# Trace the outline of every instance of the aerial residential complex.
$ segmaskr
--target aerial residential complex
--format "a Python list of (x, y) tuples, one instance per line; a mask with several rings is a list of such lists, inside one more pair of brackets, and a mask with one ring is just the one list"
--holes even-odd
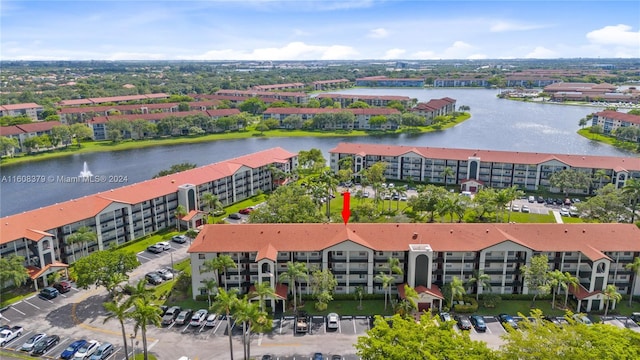
[(164, 229), (177, 226), (175, 211), (178, 205), (184, 206), (188, 214), (179, 220), (183, 228), (200, 226), (205, 218), (203, 210), (209, 210), (202, 200), (203, 194), (207, 192), (217, 196), (224, 206), (256, 195), (257, 191), (271, 191), (278, 182), (271, 174), (272, 166), (288, 174), (297, 167), (297, 155), (280, 148), (274, 148), (233, 159), (150, 180), (2, 218), (0, 232), (0, 256), (5, 257), (12, 255), (24, 256), (30, 275), (37, 285), (47, 285), (46, 275), (61, 269), (77, 259), (82, 253), (68, 244), (66, 238), (85, 225), (97, 234), (97, 241), (88, 244), (89, 252), (106, 249), (112, 245), (118, 245)]
[(0, 116), (20, 116), (25, 115), (29, 117), (33, 121), (38, 121), (40, 115), (44, 110), (43, 106), (39, 105), (35, 103), (24, 103), (20, 104), (14, 104), (0, 105)]
[[(582, 311), (601, 310), (605, 304), (602, 291), (609, 284), (615, 285), (621, 294), (630, 294), (634, 282), (639, 285), (638, 277), (624, 267), (640, 255), (640, 229), (633, 224), (417, 224), (413, 223), (357, 224), (341, 224), (275, 224), (205, 225), (190, 247), (193, 296), (207, 293), (204, 281), (214, 278), (218, 284), (227, 283), (229, 287), (239, 289), (241, 293), (248, 293), (257, 282), (269, 282), (277, 295), (269, 301), (273, 310), (279, 308), (286, 299), (288, 290), (280, 281), (281, 274), (287, 270), (287, 262), (303, 262), (311, 273), (314, 269), (331, 270), (338, 282), (336, 294), (354, 293), (356, 287), (362, 286), (367, 294), (382, 294), (385, 290), (376, 275), (389, 272), (387, 262), (390, 257), (400, 260), (403, 275), (394, 275), (393, 292), (407, 284), (420, 292), (419, 309), (441, 308), (443, 303), (442, 286), (450, 282), (454, 276), (467, 281), (477, 270), (491, 276), (491, 293), (504, 294), (531, 294), (524, 281), (520, 268), (530, 263), (533, 256), (542, 255), (549, 257), (549, 270), (568, 272), (580, 280), (579, 288), (570, 290)], [(202, 272), (204, 262), (223, 254), (228, 255), (236, 262), (237, 269), (226, 269), (224, 280), (222, 273)], [(310, 282), (299, 278), (302, 294), (311, 294)], [(635, 286), (635, 295), (640, 294), (640, 286)]]
[[(616, 131), (617, 129), (627, 127), (634, 127), (640, 130), (640, 116), (608, 110), (607, 110), (593, 114), (592, 125), (598, 125), (602, 126), (603, 132), (606, 134), (610, 134)], [(634, 140), (640, 142), (640, 136), (636, 136)]]
[[(391, 146), (375, 144), (341, 143), (330, 151), (330, 167), (333, 172), (338, 172), (339, 160), (345, 157), (353, 157), (353, 172), (357, 173), (378, 162), (383, 162), (387, 164), (385, 175), (388, 180), (412, 181), (451, 185), (459, 185), (462, 191), (477, 192), (481, 187), (503, 188), (517, 186), (525, 190), (538, 190), (541, 185), (557, 192), (561, 189), (551, 188), (549, 179), (554, 172), (569, 169), (585, 172), (594, 177), (596, 170), (604, 170), (610, 181), (618, 188), (624, 187), (625, 181), (630, 178), (640, 179), (640, 159), (636, 158), (555, 154), (484, 150), (398, 146)], [(569, 190), (573, 193), (590, 194), (599, 187), (599, 182), (594, 181), (590, 189), (580, 190)], [(445, 177), (444, 168), (450, 168), (454, 175)], [(603, 186), (608, 182), (604, 181)]]

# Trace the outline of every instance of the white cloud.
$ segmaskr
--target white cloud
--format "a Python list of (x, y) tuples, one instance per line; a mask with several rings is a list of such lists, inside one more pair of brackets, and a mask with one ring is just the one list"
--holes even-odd
[(398, 59), (402, 57), (402, 55), (406, 53), (406, 51), (405, 49), (401, 49), (395, 48), (393, 49), (387, 50), (383, 56), (382, 59)]
[(523, 31), (539, 29), (546, 27), (546, 25), (530, 24), (518, 23), (503, 21), (498, 21), (491, 26), (490, 29), (491, 32), (498, 32), (519, 31)]
[(419, 51), (412, 54), (410, 58), (415, 59), (484, 59), (488, 57), (485, 54), (477, 53), (477, 48), (463, 41), (456, 41), (441, 52), (429, 51)]
[(124, 60), (160, 60), (167, 59), (167, 55), (158, 53), (136, 52), (117, 52), (108, 55), (105, 60), (115, 61)]
[(525, 58), (541, 59), (548, 58), (555, 58), (559, 57), (557, 53), (552, 50), (546, 48), (542, 46), (538, 46), (532, 51), (525, 55)]
[(386, 29), (382, 28), (376, 28), (378, 29), (373, 29), (369, 31), (368, 37), (373, 38), (385, 38), (388, 36), (388, 32)]
[(351, 47), (339, 45), (322, 46), (318, 45), (311, 45), (300, 42), (292, 42), (280, 48), (259, 48), (248, 51), (229, 49), (209, 51), (201, 55), (193, 56), (184, 56), (182, 57), (188, 59), (207, 60), (339, 60), (357, 58), (358, 52)]
[[(615, 45), (629, 47), (636, 49), (636, 52), (640, 47), (640, 31), (635, 32), (631, 31), (631, 26), (621, 24), (613, 26), (606, 26), (600, 29), (594, 30), (586, 34), (586, 38), (592, 43), (606, 45)], [(639, 55), (637, 52), (635, 56)]]

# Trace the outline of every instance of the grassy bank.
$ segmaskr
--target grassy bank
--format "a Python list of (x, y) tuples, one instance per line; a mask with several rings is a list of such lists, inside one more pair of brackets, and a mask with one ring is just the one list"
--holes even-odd
[[(151, 147), (203, 143), (207, 142), (254, 138), (320, 137), (361, 137), (400, 134), (406, 132), (407, 128), (394, 131), (367, 131), (361, 130), (339, 131), (317, 131), (276, 129), (263, 132), (256, 131), (253, 127), (248, 127), (246, 131), (231, 132), (198, 136), (171, 137), (137, 140), (128, 140), (115, 143), (111, 141), (91, 141), (83, 142), (79, 148), (76, 144), (63, 149), (53, 150), (40, 153), (23, 155), (11, 158), (5, 157), (1, 159), (0, 166), (16, 164), (34, 161), (41, 161), (79, 154), (99, 152), (130, 150)], [(469, 119), (471, 114), (466, 113), (439, 126), (430, 126), (419, 128), (410, 128), (410, 133), (418, 134), (445, 130)]]
[(591, 133), (589, 128), (579, 129), (578, 134), (590, 140), (608, 144), (617, 148), (618, 148), (636, 153), (640, 152), (640, 144), (629, 141), (621, 141), (613, 137), (602, 134)]

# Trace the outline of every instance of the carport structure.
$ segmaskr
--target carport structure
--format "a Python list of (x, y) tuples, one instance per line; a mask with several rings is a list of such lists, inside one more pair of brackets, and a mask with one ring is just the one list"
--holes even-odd
[(44, 288), (50, 285), (48, 282), (47, 275), (51, 274), (64, 269), (66, 273), (66, 278), (69, 278), (68, 269), (69, 265), (61, 262), (53, 262), (53, 263), (45, 265), (42, 269), (32, 265), (26, 266), (27, 271), (30, 277), (34, 284), (35, 290), (38, 291), (39, 289), (38, 284), (41, 280)]
[[(437, 308), (439, 312), (441, 310), (444, 297), (437, 285), (432, 285), (430, 288), (420, 285), (413, 289), (418, 293), (418, 297), (416, 300), (419, 312), (427, 311), (433, 308)], [(398, 287), (398, 296), (402, 299), (406, 299), (405, 288), (405, 284), (399, 284)]]

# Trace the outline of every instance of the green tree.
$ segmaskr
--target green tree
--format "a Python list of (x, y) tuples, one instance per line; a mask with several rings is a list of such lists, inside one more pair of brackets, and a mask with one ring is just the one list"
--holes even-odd
[(54, 126), (51, 130), (50, 138), (53, 146), (57, 146), (61, 144), (65, 146), (69, 145), (72, 140), (72, 135), (69, 126), (65, 125), (60, 125), (58, 126)]
[[(226, 318), (229, 319), (231, 314), (234, 313), (238, 305), (239, 300), (237, 296), (237, 290), (233, 289), (228, 292), (223, 289), (219, 289), (216, 299), (212, 307), (213, 311), (218, 314), (222, 313), (226, 314)], [(231, 326), (231, 321), (227, 321), (227, 330), (229, 338), (230, 358), (233, 360), (233, 346)]]
[[(295, 262), (288, 261), (286, 271), (280, 274), (279, 280), (282, 284), (282, 282), (287, 282), (293, 293), (294, 297), (294, 312), (297, 312), (297, 293), (296, 284), (299, 279), (304, 280), (308, 280), (308, 270), (306, 264), (301, 262)], [(301, 296), (301, 290), (300, 293)]]
[(301, 150), (298, 155), (299, 172), (304, 175), (313, 174), (318, 174), (325, 168), (326, 164), (326, 160), (323, 155), (321, 149), (313, 148), (308, 151)]
[(547, 273), (548, 282), (552, 296), (552, 309), (555, 309), (555, 297), (565, 278), (565, 276), (560, 270), (556, 269)]
[(548, 271), (548, 258), (543, 255), (532, 256), (530, 265), (523, 265), (521, 268), (521, 272), (524, 278), (524, 282), (530, 291), (534, 293), (531, 305), (532, 308), (538, 295), (543, 295), (549, 292), (549, 284), (547, 275)]
[(418, 306), (417, 301), (419, 296), (415, 289), (404, 283), (405, 298), (396, 305), (396, 313), (405, 318), (411, 318), (411, 314), (418, 310)]
[(251, 223), (319, 223), (323, 221), (324, 217), (317, 207), (313, 200), (307, 193), (307, 188), (292, 183), (291, 185), (278, 187), (271, 195), (263, 205), (255, 209), (251, 214), (249, 219)]
[(371, 129), (378, 129), (380, 128), (388, 122), (387, 117), (383, 115), (377, 115), (373, 116), (370, 117), (369, 121), (368, 121)]
[(209, 211), (209, 214), (213, 215), (218, 210), (222, 209), (223, 205), (219, 199), (219, 197), (209, 192), (206, 192), (202, 194), (202, 201), (207, 207)]
[(174, 214), (176, 218), (176, 222), (177, 230), (179, 233), (181, 231), (180, 226), (180, 222), (183, 217), (187, 215), (187, 211), (185, 207), (182, 205), (178, 205), (174, 211)]
[(303, 125), (303, 120), (301, 116), (296, 114), (295, 114), (287, 116), (283, 120), (283, 124), (285, 128), (290, 129), (301, 129)]
[(603, 184), (603, 181), (608, 181), (611, 179), (610, 178), (607, 174), (606, 170), (602, 169), (599, 169), (595, 171), (594, 175), (594, 179), (598, 181), (599, 181), (599, 188), (602, 188)]
[[(105, 287), (113, 296), (116, 288), (123, 279), (128, 279), (130, 272), (137, 268), (140, 264), (135, 253), (122, 249), (117, 250), (106, 250), (94, 252), (80, 259), (75, 262), (72, 269), (77, 287), (85, 289), (92, 285)], [(123, 276), (114, 276), (114, 274), (120, 274)]]
[(226, 274), (228, 269), (232, 269), (237, 268), (237, 265), (230, 255), (222, 254), (216, 257), (211, 259), (205, 260), (203, 264), (203, 268), (202, 272), (209, 272), (216, 271), (216, 276), (218, 279), (222, 273), (224, 280), (224, 287), (226, 292), (228, 290), (227, 283), (227, 278)]
[(564, 290), (565, 294), (564, 306), (565, 310), (567, 308), (569, 289), (570, 288), (574, 289), (574, 291), (578, 289), (579, 283), (579, 279), (568, 272), (565, 272), (562, 281), (560, 285)]
[(25, 258), (21, 256), (13, 255), (0, 258), (0, 290), (5, 290), (5, 283), (10, 283), (15, 286), (18, 287), (24, 283), (29, 279), (29, 274), (25, 266)]
[(616, 303), (622, 300), (622, 296), (617, 290), (617, 289), (615, 285), (609, 284), (609, 286), (608, 284), (603, 292), (603, 296), (605, 301), (605, 308), (604, 317), (606, 317), (609, 309), (610, 304), (613, 300), (615, 307), (615, 303)]
[(271, 283), (266, 281), (254, 283), (254, 288), (253, 295), (258, 296), (259, 300), (260, 310), (265, 312), (265, 298), (273, 298), (275, 295), (275, 291), (271, 285)]
[(588, 174), (582, 171), (570, 169), (565, 170), (557, 171), (552, 174), (549, 179), (551, 186), (558, 188), (567, 196), (570, 189), (588, 189), (591, 184), (592, 179)]
[(465, 290), (463, 280), (457, 277), (458, 276), (453, 276), (453, 277), (450, 283), (449, 282), (449, 287), (451, 295), (450, 307), (453, 311), (454, 307), (454, 301), (456, 298), (460, 298), (465, 294)]
[(78, 123), (70, 125), (70, 130), (72, 135), (76, 140), (79, 149), (81, 146), (81, 141), (93, 137), (93, 131), (86, 124), (82, 123)]
[(576, 206), (581, 214), (581, 217), (589, 221), (593, 221), (605, 223), (617, 222), (630, 212), (626, 205), (626, 201), (621, 189), (617, 189), (615, 185), (610, 183), (601, 188), (596, 191), (596, 196), (593, 196), (585, 201), (578, 203)]
[(239, 300), (234, 312), (235, 319), (243, 324), (243, 328), (244, 360), (251, 360), (250, 348), (251, 340), (251, 332), (262, 332), (272, 330), (272, 321), (264, 311), (260, 310), (258, 304), (249, 302), (246, 297), (241, 300)]
[(130, 318), (134, 320), (134, 333), (137, 334), (138, 330), (140, 330), (142, 339), (143, 346), (144, 360), (148, 360), (147, 326), (150, 325), (157, 327), (161, 327), (161, 311), (159, 307), (151, 303), (149, 299), (142, 297), (134, 300), (133, 303), (134, 308), (130, 314)]
[(362, 309), (362, 299), (364, 295), (364, 287), (361, 285), (356, 287), (354, 293), (355, 299), (359, 301), (358, 307), (358, 311)]
[(111, 320), (116, 319), (119, 323), (121, 327), (121, 333), (124, 346), (125, 359), (128, 360), (129, 358), (127, 335), (125, 327), (125, 322), (129, 317), (129, 309), (132, 305), (127, 301), (121, 301), (117, 298), (114, 297), (110, 302), (103, 303), (103, 306), (107, 313), (103, 321), (103, 324)]
[(193, 163), (184, 162), (184, 163), (175, 164), (173, 165), (168, 169), (160, 171), (160, 172), (153, 176), (153, 178), (156, 178), (176, 173), (181, 172), (188, 170), (193, 169), (197, 167), (197, 165)]
[(357, 100), (347, 106), (347, 108), (362, 108), (362, 109), (366, 108), (370, 108), (370, 107), (366, 102), (359, 100)]
[(631, 281), (632, 287), (631, 292), (629, 298), (629, 307), (633, 306), (632, 305), (632, 301), (633, 295), (635, 291), (635, 283), (637, 282), (637, 278), (640, 277), (640, 257), (635, 257), (633, 261), (634, 262), (629, 263), (625, 265), (625, 269), (634, 273), (633, 274)]
[(262, 121), (256, 125), (255, 129), (260, 132), (261, 135), (263, 135), (265, 131), (267, 131), (270, 129), (268, 125), (263, 121)]
[(15, 138), (11, 138), (4, 136), (0, 136), (0, 151), (2, 156), (5, 155), (12, 157), (15, 151), (15, 149), (19, 147), (19, 141)]
[(444, 177), (444, 183), (446, 187), (448, 183), (447, 181), (447, 178), (455, 175), (455, 173), (453, 169), (447, 166), (446, 165), (440, 175)]
[(433, 185), (418, 186), (418, 195), (410, 198), (409, 197), (408, 204), (413, 210), (413, 211), (418, 213), (427, 211), (429, 222), (434, 222), (435, 215), (438, 207), (439, 200), (447, 195), (446, 189), (442, 187)]
[(375, 316), (374, 327), (364, 336), (360, 336), (355, 346), (358, 357), (368, 360), (400, 360), (415, 359), (428, 360), (451, 359), (474, 359), (493, 360), (498, 359), (498, 355), (488, 348), (486, 343), (470, 339), (468, 333), (454, 330), (452, 324), (440, 325), (429, 312), (424, 312), (421, 317), (420, 321), (396, 315), (390, 321), (392, 325), (384, 318), (380, 316)]
[(212, 279), (208, 279), (204, 280), (204, 285), (207, 291), (208, 307), (210, 308), (212, 305), (211, 296), (213, 292), (216, 288), (217, 286), (217, 282), (215, 279), (211, 278)]
[(264, 101), (257, 97), (251, 97), (238, 105), (238, 107), (241, 111), (249, 113), (253, 115), (257, 115), (262, 113), (266, 108)]
[(384, 306), (385, 312), (387, 309), (388, 300), (390, 297), (390, 293), (391, 285), (394, 283), (395, 279), (393, 276), (385, 274), (386, 273), (381, 272), (380, 271), (378, 275), (376, 275), (375, 280), (376, 280), (382, 283), (382, 287), (384, 291), (385, 299), (385, 308)]
[(81, 244), (82, 255), (85, 256), (88, 254), (88, 243), (97, 241), (97, 235), (91, 228), (86, 226), (81, 226), (83, 227), (78, 228), (75, 232), (67, 237), (67, 242), (72, 246), (72, 250), (74, 257), (75, 262), (75, 251), (73, 245), (77, 243)]
[(491, 288), (491, 278), (489, 275), (477, 270), (473, 272), (472, 277), (467, 280), (467, 286), (475, 289), (476, 295), (476, 302), (479, 298), (479, 292), (480, 288), (490, 290)]
[(317, 270), (313, 271), (311, 278), (311, 286), (313, 295), (315, 296), (317, 301), (316, 305), (316, 309), (322, 311), (326, 309), (328, 301), (333, 300), (333, 292), (338, 283), (338, 282), (334, 275), (328, 269), (322, 270)]
[(625, 183), (622, 189), (622, 194), (627, 197), (629, 202), (631, 206), (631, 224), (635, 221), (636, 212), (638, 205), (640, 202), (640, 179), (628, 179)]

